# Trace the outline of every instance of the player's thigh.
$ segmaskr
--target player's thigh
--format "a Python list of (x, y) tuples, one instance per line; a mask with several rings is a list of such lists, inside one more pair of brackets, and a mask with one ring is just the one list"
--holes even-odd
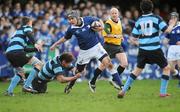
[(128, 66), (128, 62), (127, 58), (126, 53), (122, 52), (124, 53), (118, 53), (116, 54), (116, 58), (120, 61), (121, 65), (121, 66), (126, 67)]
[(28, 63), (31, 58), (31, 56), (27, 56), (25, 52), (21, 51), (23, 52), (10, 52), (6, 54), (7, 58), (13, 66), (14, 67), (21, 67)]
[(147, 54), (148, 56), (147, 52), (146, 52), (143, 50), (139, 50), (137, 58), (137, 67), (143, 69), (145, 66), (148, 60), (147, 57)]
[(32, 85), (33, 89), (37, 90), (39, 94), (40, 93), (45, 93), (47, 89), (47, 82), (46, 82), (42, 80), (37, 77), (32, 81)]
[(80, 50), (79, 53), (77, 60), (77, 62), (76, 63), (80, 65), (88, 64), (93, 57), (90, 51), (86, 50), (88, 51)]
[(153, 62), (157, 64), (157, 66), (158, 64), (160, 68), (165, 68), (168, 64), (167, 60), (164, 55), (163, 51), (160, 49), (157, 50), (152, 53), (152, 58)]

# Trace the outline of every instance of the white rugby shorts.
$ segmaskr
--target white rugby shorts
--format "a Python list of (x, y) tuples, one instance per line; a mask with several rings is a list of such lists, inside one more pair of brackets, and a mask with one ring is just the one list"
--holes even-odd
[(89, 60), (96, 58), (94, 59), (99, 59), (106, 54), (107, 54), (107, 53), (103, 47), (99, 42), (98, 44), (97, 44), (93, 47), (87, 50), (82, 50), (80, 49), (77, 61), (77, 64), (81, 65), (86, 64), (87, 64), (91, 61)]

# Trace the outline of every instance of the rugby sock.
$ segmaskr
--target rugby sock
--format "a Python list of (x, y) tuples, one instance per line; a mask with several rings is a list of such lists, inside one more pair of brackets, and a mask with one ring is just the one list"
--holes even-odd
[(72, 81), (71, 81), (68, 86), (68, 88), (72, 88), (74, 85), (77, 79)]
[(31, 84), (36, 75), (39, 71), (37, 68), (33, 68), (25, 82), (24, 87), (28, 87), (32, 85)]
[(21, 79), (22, 78), (18, 75), (15, 75), (12, 79), (7, 91), (9, 92), (7, 93), (13, 93), (14, 88), (15, 88)]
[(125, 68), (120, 65), (119, 65), (117, 69), (117, 70), (120, 76), (122, 74), (125, 69)]
[(132, 72), (128, 77), (128, 78), (122, 90), (124, 92), (126, 92), (132, 84), (136, 78), (136, 77)]
[(118, 73), (114, 73), (113, 75), (112, 73), (113, 81), (114, 81), (120, 86), (124, 85), (123, 84), (121, 80), (120, 75)]
[(167, 92), (167, 88), (168, 84), (169, 76), (165, 75), (162, 75), (161, 82), (160, 90), (160, 94), (166, 94)]
[(98, 77), (102, 72), (98, 67), (94, 72), (94, 76), (91, 80), (90, 83), (94, 85), (95, 85), (96, 81)]

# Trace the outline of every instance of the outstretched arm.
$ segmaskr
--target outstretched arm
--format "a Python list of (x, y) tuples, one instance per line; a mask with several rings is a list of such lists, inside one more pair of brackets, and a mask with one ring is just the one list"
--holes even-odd
[(80, 74), (77, 74), (77, 75), (70, 77), (66, 77), (62, 75), (59, 75), (56, 77), (59, 82), (63, 83), (70, 82), (80, 77)]
[(50, 47), (50, 50), (54, 50), (56, 46), (66, 41), (66, 40), (68, 40), (63, 37), (56, 42)]

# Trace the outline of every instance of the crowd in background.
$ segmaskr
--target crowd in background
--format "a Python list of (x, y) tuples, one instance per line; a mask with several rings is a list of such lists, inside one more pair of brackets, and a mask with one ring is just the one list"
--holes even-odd
[[(0, 53), (4, 53), (7, 47), (9, 39), (12, 37), (16, 29), (20, 27), (21, 23), (21, 17), (23, 16), (27, 16), (32, 17), (34, 21), (33, 25), (35, 37), (36, 41), (44, 41), (45, 43), (44, 47), (44, 51), (45, 52), (36, 54), (36, 56), (42, 60), (44, 62), (48, 60), (49, 52), (49, 47), (56, 41), (60, 38), (65, 35), (66, 30), (69, 25), (67, 20), (66, 17), (66, 13), (69, 11), (74, 9), (79, 11), (81, 16), (95, 16), (102, 19), (104, 21), (108, 19), (109, 17), (109, 10), (112, 6), (107, 5), (105, 4), (95, 3), (90, 1), (84, 2), (79, 2), (73, 5), (69, 5), (67, 6), (61, 3), (51, 2), (52, 1), (47, 1), (40, 3), (35, 2), (34, 0), (30, 0), (26, 3), (22, 5), (19, 1), (18, 3), (12, 4), (12, 0), (8, 0), (8, 1), (0, 5)], [(119, 9), (120, 13), (120, 18), (121, 18), (124, 35), (125, 41), (123, 42), (123, 46), (126, 51), (127, 51), (127, 47), (128, 45), (133, 43), (134, 44), (133, 42), (129, 40), (130, 34), (131, 36), (131, 31), (134, 24), (137, 19), (141, 14), (140, 10), (135, 6), (126, 6), (130, 8), (129, 9), (122, 12), (121, 10), (121, 6), (117, 4), (117, 6), (114, 6)], [(79, 48), (77, 47), (77, 43), (76, 39), (71, 39), (71, 41), (69, 41), (59, 46), (59, 52), (70, 51), (76, 56), (77, 56)], [(177, 11), (177, 9), (173, 7), (171, 7), (165, 4), (163, 9), (158, 8), (160, 7), (155, 7), (154, 9), (154, 13), (158, 15), (162, 16), (165, 21), (168, 21), (168, 17), (170, 12), (175, 11)]]

